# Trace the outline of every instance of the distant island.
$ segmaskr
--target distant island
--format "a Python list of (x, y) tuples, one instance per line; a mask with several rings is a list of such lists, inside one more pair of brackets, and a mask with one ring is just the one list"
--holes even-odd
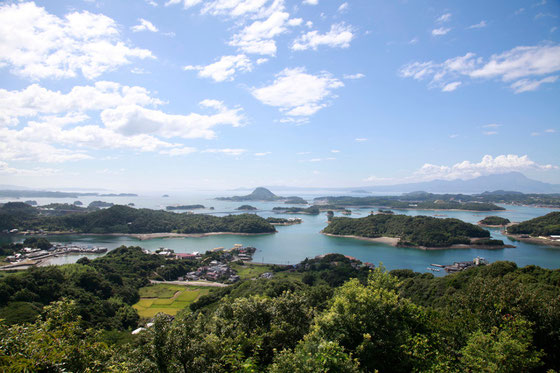
[(0, 207), (0, 230), (5, 231), (16, 230), (20, 232), (29, 231), (41, 231), (52, 234), (63, 233), (104, 234), (132, 234), (149, 236), (151, 234), (160, 235), (179, 235), (224, 234), (228, 233), (241, 234), (253, 234), (272, 233), (276, 232), (275, 228), (263, 218), (253, 214), (230, 215), (222, 217), (199, 214), (181, 214), (159, 210), (143, 209), (137, 209), (126, 206), (116, 205), (106, 209), (56, 216), (45, 215), (38, 209), (20, 202), (9, 202)]
[(112, 193), (108, 194), (104, 194), (88, 192), (86, 193), (70, 192), (48, 191), (24, 190), (0, 190), (0, 198), (76, 198), (84, 196), (88, 196), (115, 197), (137, 197), (137, 194), (129, 193), (122, 193), (116, 194)]
[(89, 209), (94, 208), (105, 208), (109, 207), (114, 206), (114, 204), (109, 202), (99, 201), (92, 201), (88, 206)]
[(294, 196), (289, 196), (291, 197), (286, 197), (284, 201), (285, 204), (307, 204), (308, 202), (304, 199), (300, 197)]
[(241, 211), (253, 211), (257, 210), (257, 208), (253, 206), (249, 205), (243, 205), (236, 208), (236, 210)]
[(560, 212), (551, 212), (549, 214), (516, 224), (509, 226), (506, 231), (507, 235), (518, 240), (534, 243), (545, 244), (549, 245), (560, 246)]
[(442, 219), (424, 216), (416, 216), (377, 214), (357, 219), (342, 217), (332, 218), (329, 224), (321, 233), (331, 236), (364, 239), (391, 244), (395, 246), (411, 247), (425, 249), (466, 248), (475, 247), (479, 248), (494, 249), (509, 247), (500, 240), (494, 240), (490, 238), (490, 233), (486, 230), (470, 223), (466, 223), (458, 219)]
[(314, 199), (315, 204), (319, 205), (323, 204), (328, 205), (361, 207), (380, 207), (396, 209), (437, 210), (456, 210), (479, 211), (496, 211), (505, 209), (492, 203), (473, 200), (471, 196), (455, 195), (439, 195), (423, 192), (414, 192), (396, 196), (378, 196), (356, 197), (349, 196), (321, 197)]
[(253, 192), (248, 195), (243, 196), (221, 197), (216, 198), (217, 200), (242, 202), (245, 201), (283, 201), (288, 204), (307, 204), (307, 201), (300, 197), (295, 196), (285, 197), (278, 196), (276, 195), (266, 188), (262, 187), (257, 187)]
[(166, 210), (190, 210), (201, 209), (205, 209), (205, 206), (200, 204), (195, 204), (191, 205), (184, 205), (168, 206), (167, 205)]
[(370, 194), (370, 192), (363, 190), (351, 190), (350, 193), (361, 194)]
[(269, 217), (266, 219), (270, 224), (275, 225), (286, 226), (291, 225), (300, 224), (304, 221), (303, 220), (299, 218), (292, 218), (288, 219), (282, 218), (273, 217)]
[(502, 227), (507, 225), (511, 223), (509, 219), (504, 218), (496, 216), (489, 216), (478, 222), (479, 225), (489, 227)]
[(292, 214), (318, 215), (320, 212), (319, 208), (316, 206), (312, 206), (307, 208), (295, 207), (275, 207), (274, 206), (273, 211), (277, 213)]
[(163, 196), (162, 194), (162, 198), (169, 198), (169, 195), (168, 194), (164, 194)]

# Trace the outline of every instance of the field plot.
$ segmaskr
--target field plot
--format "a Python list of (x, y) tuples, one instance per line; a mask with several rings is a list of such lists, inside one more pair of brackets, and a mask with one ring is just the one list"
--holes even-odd
[(150, 286), (144, 287), (139, 290), (141, 299), (133, 306), (138, 312), (140, 317), (147, 318), (153, 317), (160, 312), (171, 315), (176, 315), (178, 311), (188, 306), (199, 298), (200, 296), (208, 294), (212, 289), (203, 287), (175, 285), (171, 284), (156, 284)]

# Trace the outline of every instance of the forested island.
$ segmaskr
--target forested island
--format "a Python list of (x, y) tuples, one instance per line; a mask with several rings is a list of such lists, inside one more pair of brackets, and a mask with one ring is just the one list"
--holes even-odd
[(322, 205), (332, 205), (340, 207), (380, 207), (398, 209), (433, 210), (456, 210), (479, 211), (490, 211), (505, 210), (505, 209), (492, 203), (473, 201), (468, 201), (456, 200), (445, 195), (421, 194), (409, 194), (401, 196), (383, 196), (379, 197), (375, 196), (359, 197), (346, 196), (328, 197), (318, 197), (313, 200), (319, 207)]
[[(96, 260), (81, 259), (77, 264), (58, 267), (42, 267), (0, 278), (0, 317), (6, 320), (0, 326), (0, 370), (30, 371), (187, 372), (374, 372), (531, 372), (558, 371), (560, 367), (560, 270), (549, 270), (534, 266), (519, 268), (512, 262), (496, 262), (442, 277), (405, 270), (386, 271), (339, 254), (331, 254), (305, 260), (294, 266), (271, 266), (272, 278), (247, 278), (233, 285), (212, 291), (191, 304), (173, 318), (159, 314), (148, 327), (131, 306), (139, 297), (139, 289), (153, 279), (185, 273), (196, 264), (190, 260), (171, 260), (145, 253), (139, 248), (121, 247)], [(139, 323), (146, 329), (135, 335), (130, 333)], [(202, 260), (210, 260), (213, 254), (207, 254)]]
[(270, 224), (275, 225), (281, 225), (285, 226), (290, 225), (300, 224), (303, 222), (302, 219), (298, 218), (293, 218), (287, 219), (283, 218), (271, 217), (266, 218), (266, 219)]
[(195, 204), (191, 205), (182, 205), (168, 206), (167, 205), (166, 210), (190, 210), (201, 209), (205, 209), (205, 206), (200, 204)]
[(274, 207), (272, 210), (277, 213), (294, 214), (316, 215), (320, 214), (320, 209), (316, 206), (312, 206), (307, 208), (297, 207)]
[(516, 224), (508, 226), (506, 230), (508, 236), (521, 241), (527, 241), (533, 243), (560, 246), (560, 212), (551, 212), (549, 214)]
[(0, 207), (0, 230), (8, 230), (17, 229), (21, 231), (69, 232), (80, 233), (112, 233), (135, 234), (158, 233), (199, 234), (219, 232), (244, 233), (274, 233), (276, 229), (263, 218), (253, 214), (232, 215), (221, 217), (198, 214), (181, 214), (158, 210), (142, 209), (137, 209), (126, 206), (116, 205), (107, 209), (69, 214), (61, 216), (50, 216), (41, 214), (40, 210), (26, 204), (16, 202), (14, 203), (7, 203)]
[(486, 230), (475, 225), (456, 219), (442, 219), (431, 217), (382, 214), (377, 214), (357, 219), (341, 217), (335, 217), (331, 219), (329, 224), (322, 232), (327, 235), (368, 239), (394, 238), (393, 243), (400, 246), (422, 248), (455, 248), (468, 247), (491, 248), (505, 248), (503, 241), (490, 239), (490, 233)]
[(496, 216), (489, 216), (478, 222), (479, 225), (490, 227), (502, 227), (507, 225), (511, 223), (509, 219)]
[(289, 196), (291, 197), (286, 197), (284, 201), (285, 204), (307, 204), (307, 201), (304, 199), (300, 197), (294, 196)]
[(248, 195), (243, 196), (221, 197), (216, 198), (217, 200), (241, 202), (246, 201), (282, 201), (287, 204), (307, 204), (307, 201), (300, 197), (294, 196), (284, 197), (278, 196), (270, 191), (269, 189), (262, 187), (257, 187), (253, 192)]
[(257, 208), (253, 206), (249, 205), (242, 205), (237, 208), (236, 209), (236, 210), (241, 211), (253, 211), (257, 210)]

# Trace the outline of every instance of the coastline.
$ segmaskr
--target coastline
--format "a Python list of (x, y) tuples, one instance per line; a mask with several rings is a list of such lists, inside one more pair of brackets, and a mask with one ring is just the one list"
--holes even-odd
[(57, 231), (53, 232), (46, 232), (40, 235), (68, 235), (91, 236), (119, 236), (136, 238), (142, 241), (144, 240), (160, 238), (198, 238), (217, 235), (226, 235), (249, 236), (264, 235), (277, 233), (277, 231), (272, 232), (256, 233), (225, 232), (192, 233), (187, 234), (179, 233), (105, 233), (84, 233), (72, 232)]
[(543, 245), (560, 247), (560, 241), (556, 241), (549, 239), (537, 237), (520, 237), (523, 235), (508, 234), (507, 232), (503, 231), (502, 233), (507, 237), (521, 242), (525, 242), (535, 244)]
[(352, 235), (338, 235), (320, 232), (324, 235), (331, 237), (351, 238), (356, 239), (372, 242), (383, 243), (395, 247), (412, 248), (427, 251), (443, 250), (454, 249), (481, 249), (492, 250), (508, 248), (516, 248), (512, 245), (500, 245), (498, 246), (490, 245), (459, 244), (443, 247), (410, 246), (398, 245), (400, 238), (381, 236), (383, 237), (371, 238)]
[[(394, 210), (406, 210), (429, 211), (455, 211), (462, 212), (460, 211), (469, 212), (493, 212), (502, 211), (500, 212), (508, 211), (507, 209), (491, 210), (479, 210), (457, 209), (431, 209), (423, 208), (409, 207), (407, 208), (401, 207), (398, 208), (394, 207), (376, 206), (360, 205), (341, 205), (345, 208), (366, 209), (373, 209), (380, 208)], [(315, 205), (319, 207), (321, 205)]]

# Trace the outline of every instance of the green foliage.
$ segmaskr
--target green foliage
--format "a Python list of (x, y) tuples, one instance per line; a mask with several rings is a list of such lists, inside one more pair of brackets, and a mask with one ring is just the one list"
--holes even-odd
[(548, 214), (540, 217), (539, 217), (511, 226), (507, 228), (507, 232), (511, 234), (528, 234), (532, 236), (537, 236), (560, 235), (560, 212), (552, 212)]
[(508, 219), (496, 216), (489, 216), (478, 222), (483, 225), (500, 226), (504, 226), (510, 223), (510, 220)]
[(297, 214), (316, 215), (317, 215), (321, 212), (320, 211), (319, 207), (315, 206), (311, 206), (307, 208), (297, 207), (275, 207), (271, 210), (278, 213)]
[(407, 246), (446, 247), (455, 244), (469, 244), (472, 237), (485, 238), (491, 236), (488, 231), (472, 224), (466, 223), (458, 219), (442, 219), (424, 216), (389, 215), (379, 214), (356, 219), (343, 217), (333, 218), (329, 224), (322, 232), (337, 235), (348, 235), (372, 238), (384, 236), (400, 238), (399, 244)]
[(198, 214), (179, 214), (165, 211), (146, 209), (139, 209), (118, 205), (105, 209), (59, 216), (48, 216), (38, 215), (38, 210), (24, 203), (24, 207), (12, 204), (4, 204), (0, 211), (0, 229), (9, 229), (16, 228), (24, 230), (31, 229), (43, 229), (47, 231), (75, 231), (83, 233), (151, 233), (166, 232), (189, 233), (229, 232), (240, 233), (274, 233), (276, 229), (263, 218), (253, 214), (232, 215), (221, 217)]

